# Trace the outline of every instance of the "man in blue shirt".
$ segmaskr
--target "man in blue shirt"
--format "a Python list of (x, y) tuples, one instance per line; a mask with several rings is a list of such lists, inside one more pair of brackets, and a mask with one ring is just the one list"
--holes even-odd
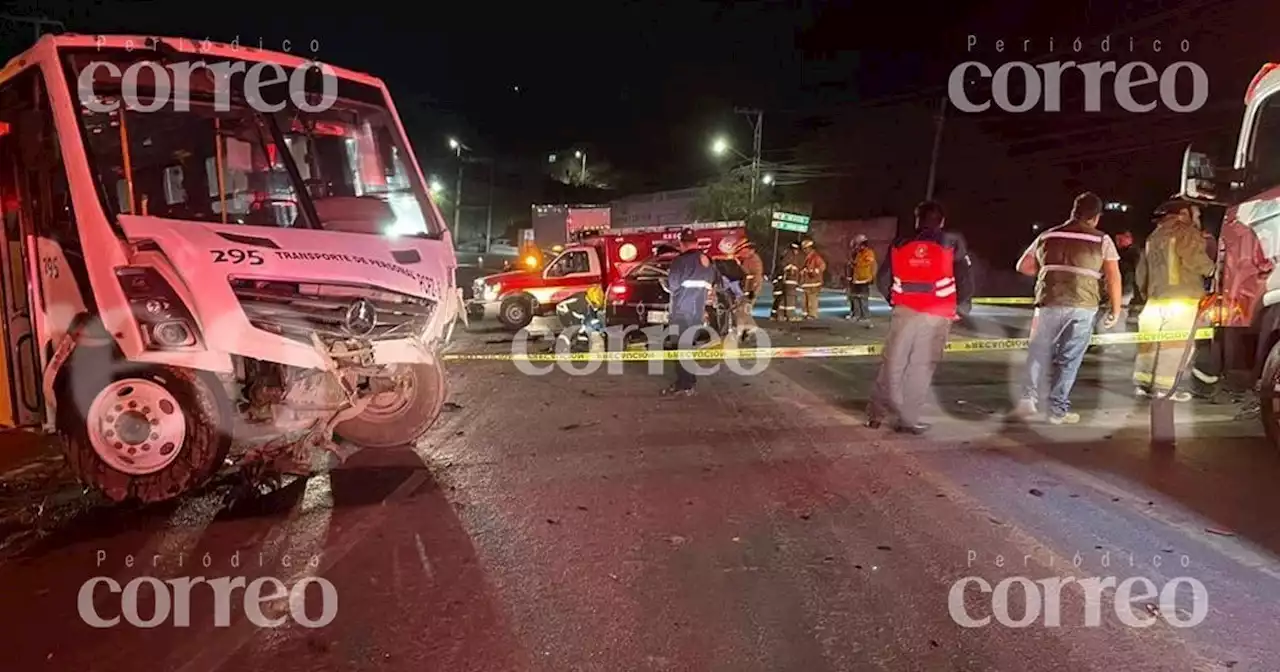
[[(670, 328), (674, 332), (678, 344), (692, 346), (694, 335), (689, 331), (700, 329), (704, 323), (709, 296), (717, 277), (716, 269), (709, 257), (698, 248), (696, 233), (690, 228), (681, 232), (680, 240), (682, 252), (672, 261), (668, 274)], [(676, 360), (676, 383), (662, 391), (665, 396), (690, 396), (694, 394), (696, 379), (694, 371), (695, 362)]]

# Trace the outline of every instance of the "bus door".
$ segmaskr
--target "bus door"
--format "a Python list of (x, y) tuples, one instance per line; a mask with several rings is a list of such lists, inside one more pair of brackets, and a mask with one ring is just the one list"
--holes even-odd
[(31, 276), (32, 263), (26, 241), (33, 233), (31, 202), (33, 198), (24, 160), (34, 149), (24, 147), (19, 130), (34, 123), (30, 101), (34, 94), (33, 80), (39, 73), (33, 69), (0, 85), (0, 225), (3, 229), (3, 237), (0, 241), (0, 330), (3, 342), (0, 347), (0, 427), (18, 427), (41, 424), (44, 414), (41, 388), (42, 368), (33, 326), (31, 298), (37, 294), (39, 279)]

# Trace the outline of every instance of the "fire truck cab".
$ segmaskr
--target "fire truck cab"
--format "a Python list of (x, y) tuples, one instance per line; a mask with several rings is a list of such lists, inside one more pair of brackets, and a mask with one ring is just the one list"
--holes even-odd
[(665, 246), (677, 247), (681, 230), (691, 228), (699, 233), (699, 246), (709, 249), (745, 238), (743, 222), (715, 222), (676, 226), (650, 227), (607, 231), (587, 235), (569, 245), (543, 268), (536, 270), (516, 270), (479, 278), (474, 283), (468, 309), (471, 319), (496, 319), (509, 330), (516, 331), (528, 326), (535, 317), (552, 314), (559, 303), (586, 292), (592, 286), (606, 287)]

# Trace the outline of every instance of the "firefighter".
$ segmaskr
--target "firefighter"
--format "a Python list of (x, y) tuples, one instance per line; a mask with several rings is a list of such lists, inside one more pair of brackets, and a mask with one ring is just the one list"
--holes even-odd
[(801, 260), (801, 251), (799, 242), (792, 242), (787, 251), (778, 262), (775, 272), (774, 285), (774, 303), (773, 318), (778, 321), (795, 321), (800, 319), (797, 313), (797, 305), (796, 298), (799, 281), (799, 272)]
[(803, 294), (804, 306), (804, 319), (810, 320), (819, 318), (820, 302), (820, 297), (827, 264), (821, 254), (815, 249), (813, 241), (807, 237), (801, 242), (802, 258), (800, 272), (800, 287)]
[[(709, 257), (698, 248), (696, 233), (691, 229), (686, 229), (680, 234), (681, 252), (671, 263), (667, 276), (670, 298), (669, 311), (670, 327), (674, 332), (680, 348), (694, 343), (696, 331), (704, 324), (707, 305), (718, 274)], [(676, 360), (676, 382), (661, 393), (665, 396), (690, 396), (694, 394), (696, 380), (695, 373), (696, 361)]]
[(952, 322), (967, 313), (972, 292), (971, 266), (963, 238), (944, 231), (945, 213), (939, 202), (926, 201), (915, 208), (916, 230), (914, 234), (895, 241), (877, 277), (878, 288), (892, 307), (892, 317), (870, 403), (866, 425), (875, 430), (890, 416), (895, 416), (894, 430), (901, 433), (923, 434), (930, 426), (920, 421), (920, 412), (925, 403), (935, 367), (943, 352)]
[(558, 343), (557, 348), (572, 352), (598, 352), (604, 350), (605, 332), (604, 318), (605, 296), (602, 287), (598, 285), (592, 285), (585, 294), (568, 299), (557, 305), (556, 310), (563, 328), (557, 339)]
[(1069, 395), (1090, 342), (1101, 299), (1100, 281), (1105, 281), (1109, 310), (1102, 324), (1105, 331), (1111, 329), (1121, 317), (1122, 299), (1119, 254), (1110, 236), (1096, 229), (1104, 206), (1096, 194), (1085, 192), (1075, 198), (1068, 221), (1039, 235), (1022, 255), (1016, 267), (1020, 273), (1037, 278), (1035, 289), (1036, 308), (1033, 317), (1022, 396), (1013, 413), (1015, 419), (1028, 420), (1039, 415), (1041, 391), (1046, 391), (1048, 418), (1052, 424), (1076, 424), (1081, 417), (1070, 410)]
[(743, 272), (742, 288), (744, 295), (742, 299), (736, 303), (735, 308), (736, 318), (735, 323), (739, 331), (744, 335), (754, 331), (756, 327), (752, 313), (756, 299), (763, 285), (764, 275), (763, 262), (756, 251), (754, 244), (748, 240), (744, 240), (734, 248), (734, 255)]
[(868, 244), (866, 234), (857, 234), (852, 242), (848, 266), (848, 295), (851, 311), (846, 319), (862, 322), (867, 328), (871, 328), (869, 307), (870, 287), (875, 280), (877, 261), (874, 252)]
[[(1136, 272), (1137, 289), (1148, 299), (1139, 316), (1139, 333), (1150, 333), (1168, 330), (1189, 330), (1195, 327), (1199, 304), (1205, 293), (1205, 279), (1213, 275), (1215, 266), (1206, 249), (1206, 239), (1200, 227), (1200, 208), (1189, 201), (1176, 198), (1165, 203), (1156, 211), (1157, 225), (1147, 241), (1144, 254)], [(1135, 393), (1140, 396), (1167, 395), (1175, 401), (1189, 401), (1192, 395), (1186, 389), (1173, 389), (1184, 358), (1187, 345), (1185, 339), (1159, 343), (1140, 343), (1134, 370)]]

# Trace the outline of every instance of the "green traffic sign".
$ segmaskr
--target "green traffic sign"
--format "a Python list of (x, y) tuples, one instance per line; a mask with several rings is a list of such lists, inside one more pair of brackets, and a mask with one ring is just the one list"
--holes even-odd
[(780, 221), (775, 219), (772, 223), (772, 228), (776, 229), (801, 233), (805, 233), (808, 232), (809, 228), (808, 224), (804, 224), (786, 221)]
[(772, 219), (775, 221), (787, 222), (804, 225), (808, 225), (810, 221), (810, 217), (806, 215), (777, 211), (772, 213)]

